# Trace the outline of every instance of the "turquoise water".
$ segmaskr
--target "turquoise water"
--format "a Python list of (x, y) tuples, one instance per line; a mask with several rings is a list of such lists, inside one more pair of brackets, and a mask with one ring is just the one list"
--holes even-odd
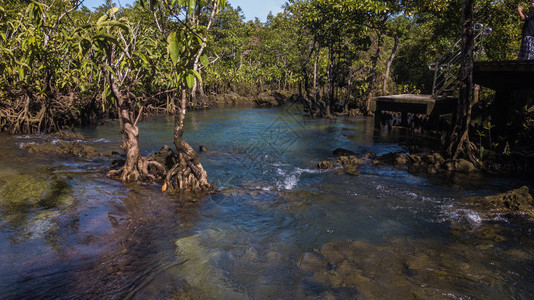
[[(533, 298), (534, 256), (531, 226), (523, 220), (502, 218), (485, 220), (474, 211), (460, 207), (457, 202), (468, 196), (501, 192), (522, 185), (521, 181), (465, 176), (451, 178), (415, 176), (402, 169), (366, 162), (358, 176), (316, 170), (316, 162), (332, 158), (332, 151), (339, 147), (350, 149), (360, 155), (371, 152), (381, 154), (393, 151), (407, 151), (412, 137), (400, 129), (375, 132), (372, 118), (322, 120), (306, 118), (294, 107), (271, 109), (217, 109), (188, 113), (185, 138), (194, 147), (205, 146), (211, 151), (200, 153), (200, 159), (219, 192), (194, 198), (163, 194), (157, 185), (127, 185), (105, 178), (105, 168), (111, 160), (107, 158), (89, 160), (25, 154), (20, 145), (54, 139), (47, 136), (0, 136), (0, 239), (0, 297), (9, 299), (30, 298), (125, 298), (148, 299), (186, 298), (394, 298)], [(140, 123), (142, 153), (147, 156), (165, 144), (171, 145), (173, 118), (153, 117)], [(103, 152), (119, 150), (120, 138), (116, 123), (81, 130), (88, 142)], [(321, 260), (316, 266), (309, 257)]]

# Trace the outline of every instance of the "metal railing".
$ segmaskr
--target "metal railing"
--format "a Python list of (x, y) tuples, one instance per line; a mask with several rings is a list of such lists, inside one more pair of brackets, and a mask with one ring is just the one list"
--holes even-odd
[[(458, 78), (457, 78), (461, 60), (461, 51), (460, 46), (461, 38), (434, 62), (429, 65), (429, 70), (433, 71), (434, 73), (432, 92), (432, 97), (437, 97), (443, 95), (445, 92), (452, 91), (452, 87), (457, 84)], [(483, 52), (484, 52), (483, 45), (484, 37), (492, 33), (492, 29), (489, 27), (484, 27), (484, 25), (480, 23), (473, 24), (475, 33), (474, 42), (474, 59), (480, 60)]]

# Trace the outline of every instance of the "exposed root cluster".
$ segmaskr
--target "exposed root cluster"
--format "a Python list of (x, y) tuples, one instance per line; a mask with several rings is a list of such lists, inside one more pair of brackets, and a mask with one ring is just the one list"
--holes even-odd
[(167, 173), (162, 190), (168, 190), (166, 189), (174, 190), (197, 191), (209, 191), (214, 189), (213, 185), (210, 184), (207, 179), (207, 174), (200, 163), (197, 163), (198, 159), (193, 158), (184, 153), (178, 153), (179, 160)]
[(110, 178), (119, 179), (122, 181), (132, 182), (136, 181), (149, 182), (155, 182), (160, 181), (164, 179), (167, 173), (166, 169), (163, 165), (158, 162), (154, 160), (150, 160), (145, 157), (140, 157), (137, 163), (133, 168), (129, 168), (125, 166), (117, 170), (110, 170), (106, 176)]
[(13, 134), (28, 133), (43, 133), (56, 131), (62, 128), (72, 126), (80, 119), (73, 107), (74, 94), (67, 95), (57, 95), (57, 97), (51, 98), (40, 97), (29, 94), (22, 94), (11, 98), (17, 100), (5, 101), (0, 101), (0, 131), (6, 131)]

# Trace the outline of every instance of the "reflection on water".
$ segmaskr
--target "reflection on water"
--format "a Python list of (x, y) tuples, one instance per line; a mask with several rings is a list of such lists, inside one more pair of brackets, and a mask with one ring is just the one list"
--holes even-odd
[[(316, 170), (317, 161), (328, 159), (335, 148), (342, 147), (362, 155), (367, 152), (382, 153), (407, 150), (407, 136), (399, 130), (375, 133), (372, 120), (359, 118), (347, 120), (315, 120), (303, 118), (294, 108), (275, 109), (216, 109), (188, 114), (186, 138), (195, 147), (203, 145), (211, 150), (200, 154), (211, 181), (219, 187), (219, 193), (201, 196), (163, 195), (157, 186), (141, 186), (122, 184), (105, 178), (103, 169), (110, 161), (105, 158), (88, 160), (37, 155), (27, 157), (20, 144), (47, 141), (47, 136), (0, 136), (0, 297), (9, 299), (30, 298), (117, 298), (156, 299), (163, 298), (204, 299), (225, 297), (235, 299), (266, 298), (533, 298), (534, 256), (531, 225), (520, 219), (483, 219), (474, 211), (456, 206), (456, 201), (467, 196), (494, 193), (518, 186), (520, 182), (487, 178), (463, 178), (419, 177), (389, 166), (364, 165), (360, 177)], [(140, 124), (142, 154), (157, 151), (164, 144), (171, 144), (172, 118), (152, 118)], [(82, 130), (90, 142), (102, 152), (117, 150), (120, 142), (116, 124), (110, 124)]]

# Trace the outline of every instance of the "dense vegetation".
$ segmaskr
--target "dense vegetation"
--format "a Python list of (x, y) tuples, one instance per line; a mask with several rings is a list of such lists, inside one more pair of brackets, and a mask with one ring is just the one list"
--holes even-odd
[[(170, 186), (193, 185), (207, 186), (206, 176), (193, 150), (181, 138), (186, 109), (208, 107), (228, 94), (253, 98), (259, 95), (275, 91), (286, 94), (296, 94), (312, 116), (328, 117), (342, 113), (368, 113), (370, 97), (381, 94), (430, 92), (433, 82), (427, 66), (458, 40), (462, 29), (461, 16), (463, 0), (289, 0), (280, 14), (268, 16), (265, 24), (258, 20), (245, 22), (241, 10), (224, 1), (192, 0), (138, 0), (134, 5), (118, 9), (111, 1), (91, 12), (78, 0), (30, 0), (18, 1), (0, 0), (0, 131), (15, 133), (49, 132), (97, 121), (105, 117), (119, 117), (123, 142), (123, 148), (128, 155), (127, 165), (114, 175), (126, 180), (154, 179), (167, 173), (166, 180)], [(199, 181), (183, 178), (176, 182), (177, 168), (165, 173), (160, 165), (139, 156), (137, 120), (146, 112), (177, 113), (174, 140), (176, 146), (186, 162)], [(493, 34), (487, 37), (480, 58), (492, 60), (515, 59), (519, 47), (521, 24), (515, 13), (517, 3), (510, 0), (477, 0), (469, 3), (474, 15), (471, 21), (479, 22), (493, 28)]]

